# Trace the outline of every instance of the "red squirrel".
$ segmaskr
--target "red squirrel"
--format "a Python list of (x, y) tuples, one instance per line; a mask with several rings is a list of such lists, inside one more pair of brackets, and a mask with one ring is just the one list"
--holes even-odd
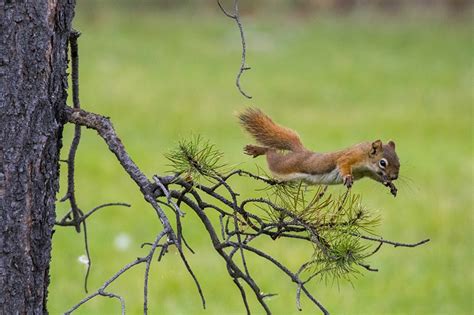
[(262, 146), (252, 145), (245, 146), (244, 153), (256, 157), (262, 155), (266, 155), (268, 166), (273, 175), (280, 180), (287, 181), (302, 180), (311, 184), (320, 184), (325, 185), (344, 184), (348, 189), (352, 186), (354, 181), (364, 177), (368, 177), (389, 187), (392, 195), (396, 196), (398, 190), (392, 182), (398, 178), (400, 164), (399, 159), (395, 151), (395, 143), (391, 141), (384, 145), (380, 140), (360, 143), (339, 151), (326, 153), (316, 153), (305, 148), (296, 132), (288, 128), (279, 125), (259, 109), (249, 108), (239, 115), (241, 124), (255, 139)]

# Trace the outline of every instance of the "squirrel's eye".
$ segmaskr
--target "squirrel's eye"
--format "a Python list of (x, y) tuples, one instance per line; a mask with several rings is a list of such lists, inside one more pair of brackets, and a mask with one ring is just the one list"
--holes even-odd
[(386, 159), (384, 158), (379, 161), (379, 166), (384, 169), (386, 167), (388, 163)]

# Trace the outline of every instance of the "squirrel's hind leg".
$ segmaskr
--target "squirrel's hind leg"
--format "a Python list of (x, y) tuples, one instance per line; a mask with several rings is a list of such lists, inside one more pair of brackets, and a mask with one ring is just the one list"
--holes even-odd
[(252, 145), (246, 145), (244, 148), (244, 152), (245, 154), (253, 156), (254, 158), (261, 155), (265, 155), (269, 149), (270, 148), (258, 146)]

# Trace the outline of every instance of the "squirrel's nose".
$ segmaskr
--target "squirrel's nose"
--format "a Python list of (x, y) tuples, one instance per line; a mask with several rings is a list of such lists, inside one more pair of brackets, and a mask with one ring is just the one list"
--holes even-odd
[(398, 178), (398, 174), (393, 174), (392, 176), (391, 174), (391, 179), (394, 180), (396, 180)]

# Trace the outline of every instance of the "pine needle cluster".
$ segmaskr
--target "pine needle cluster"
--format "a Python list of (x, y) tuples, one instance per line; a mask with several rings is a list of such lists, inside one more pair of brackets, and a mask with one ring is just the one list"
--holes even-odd
[(203, 177), (213, 177), (219, 174), (219, 172), (226, 166), (220, 161), (223, 155), (213, 144), (199, 136), (194, 136), (189, 139), (183, 139), (178, 142), (178, 146), (165, 155), (165, 156), (170, 162), (169, 166), (171, 167), (172, 171), (189, 181), (198, 181)]
[[(334, 280), (345, 279), (350, 281), (352, 276), (360, 274), (360, 265), (364, 264), (364, 260), (371, 255), (370, 246), (362, 242), (358, 236), (363, 232), (373, 234), (375, 227), (380, 223), (380, 217), (370, 212), (362, 206), (360, 195), (354, 195), (347, 191), (339, 195), (328, 194), (326, 186), (310, 186), (302, 182), (285, 185), (275, 185), (271, 197), (280, 209), (269, 207), (267, 211), (272, 219), (279, 222), (287, 222), (282, 224), (302, 228), (312, 240), (314, 250), (312, 259), (306, 266), (306, 271), (313, 276), (319, 275), (325, 280)], [(289, 211), (281, 211), (280, 207)]]

